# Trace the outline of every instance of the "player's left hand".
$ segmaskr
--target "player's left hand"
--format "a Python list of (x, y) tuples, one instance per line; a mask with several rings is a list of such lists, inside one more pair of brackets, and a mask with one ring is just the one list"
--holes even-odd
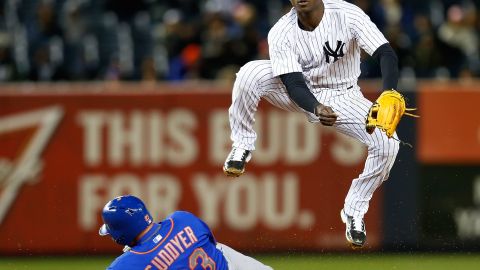
[(326, 126), (332, 126), (336, 121), (338, 116), (337, 115), (333, 110), (331, 107), (323, 105), (324, 104), (320, 104), (315, 108), (315, 112), (316, 116), (318, 116), (321, 123)]
[(385, 90), (371, 107), (368, 113), (366, 121), (366, 131), (371, 134), (376, 127), (380, 129), (385, 132), (388, 138), (391, 138), (394, 134), (397, 126), (403, 115), (406, 115), (414, 117), (419, 117), (419, 116), (411, 113), (417, 109), (413, 108), (406, 108), (405, 100), (403, 96), (398, 91), (391, 89), (393, 90)]

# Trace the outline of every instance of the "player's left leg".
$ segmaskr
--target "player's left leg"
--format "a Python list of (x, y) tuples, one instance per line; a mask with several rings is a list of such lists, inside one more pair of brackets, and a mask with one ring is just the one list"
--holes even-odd
[[(369, 203), (375, 191), (388, 177), (399, 149), (399, 142), (392, 138), (388, 138), (385, 133), (376, 128), (373, 134), (368, 134), (365, 129), (365, 118), (372, 103), (362, 95), (359, 89), (353, 89), (331, 98), (328, 103), (339, 116), (335, 125), (337, 130), (358, 140), (367, 146), (368, 150), (368, 154), (363, 172), (357, 178), (353, 179), (352, 183), (345, 200), (344, 207), (341, 214), (344, 222), (347, 226), (346, 235), (348, 240), (354, 245), (362, 247), (366, 240), (366, 232), (363, 218), (368, 210)], [(393, 136), (398, 139), (397, 134)]]
[(250, 159), (255, 148), (254, 144), (256, 140), (257, 135), (254, 129), (255, 116), (260, 100), (263, 98), (275, 106), (285, 110), (301, 112), (303, 111), (290, 99), (284, 85), (278, 77), (274, 77), (270, 60), (256, 60), (249, 62), (242, 67), (236, 75), (232, 93), (232, 102), (229, 108), (229, 119), (231, 131), (232, 149), (224, 164), (223, 171), (229, 176), (239, 176), (244, 173), (246, 164)]
[(229, 266), (229, 270), (274, 270), (269, 266), (265, 265), (262, 263), (231, 248), (221, 243), (217, 243), (217, 249), (221, 250), (228, 262)]

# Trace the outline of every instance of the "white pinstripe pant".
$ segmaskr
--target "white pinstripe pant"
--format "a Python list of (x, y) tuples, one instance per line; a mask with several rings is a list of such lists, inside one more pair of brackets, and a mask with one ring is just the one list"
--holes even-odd
[[(387, 179), (399, 149), (399, 142), (389, 138), (377, 128), (373, 134), (368, 134), (365, 130), (365, 118), (372, 103), (362, 95), (359, 87), (355, 85), (352, 89), (346, 89), (334, 90), (330, 89), (313, 91), (314, 95), (320, 103), (332, 107), (333, 111), (338, 115), (337, 122), (334, 126), (338, 131), (354, 138), (366, 145), (368, 149), (368, 154), (363, 172), (353, 180), (345, 200), (344, 208), (347, 214), (356, 217), (363, 217), (368, 210), (369, 202), (375, 190)], [(254, 144), (257, 136), (253, 128), (255, 120), (254, 116), (261, 98), (265, 99), (275, 106), (285, 110), (305, 113), (310, 122), (320, 122), (314, 114), (305, 111), (296, 105), (289, 97), (284, 85), (278, 77), (273, 77), (270, 60), (257, 60), (245, 64), (237, 74), (232, 95), (232, 103), (229, 109), (229, 116), (233, 146), (249, 150), (255, 150)]]

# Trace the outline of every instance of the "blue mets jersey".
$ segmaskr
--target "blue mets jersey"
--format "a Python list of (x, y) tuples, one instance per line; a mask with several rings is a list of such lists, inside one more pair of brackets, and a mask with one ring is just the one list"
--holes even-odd
[(179, 269), (196, 270), (228, 270), (228, 265), (226, 260), (221, 251), (216, 248), (216, 241), (212, 233), (206, 224), (196, 216), (188, 212), (180, 211), (176, 211), (161, 222), (153, 226), (138, 242), (134, 247), (120, 256), (109, 266), (108, 270), (173, 270)]

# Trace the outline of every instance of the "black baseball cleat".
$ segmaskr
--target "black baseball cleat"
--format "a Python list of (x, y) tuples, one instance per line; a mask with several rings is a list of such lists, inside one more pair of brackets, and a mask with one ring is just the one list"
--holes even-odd
[(365, 224), (362, 218), (357, 218), (347, 215), (343, 209), (342, 209), (340, 213), (342, 222), (346, 224), (346, 231), (345, 233), (347, 241), (348, 241), (353, 249), (362, 248), (366, 241), (366, 233)]
[(231, 151), (226, 160), (223, 169), (224, 173), (228, 176), (233, 177), (237, 177), (243, 174), (245, 170), (245, 166), (247, 162), (251, 159), (251, 151), (240, 148), (238, 148), (234, 147)]

